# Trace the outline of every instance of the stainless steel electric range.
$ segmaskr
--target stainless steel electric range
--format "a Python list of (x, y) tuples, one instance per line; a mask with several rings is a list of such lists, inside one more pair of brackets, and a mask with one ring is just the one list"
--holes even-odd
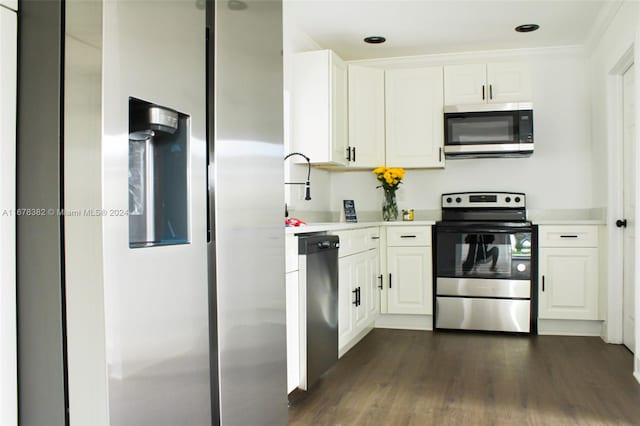
[(442, 220), (436, 223), (434, 230), (434, 330), (468, 330), (525, 333), (537, 334), (537, 261), (536, 257), (537, 235), (535, 228), (526, 218), (526, 194), (510, 192), (467, 192), (442, 194)]

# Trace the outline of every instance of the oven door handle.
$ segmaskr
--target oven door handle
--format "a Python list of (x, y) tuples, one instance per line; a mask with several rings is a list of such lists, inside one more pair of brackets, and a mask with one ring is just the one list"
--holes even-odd
[(463, 226), (436, 226), (437, 233), (458, 233), (485, 234), (498, 233), (505, 234), (524, 233), (532, 231), (531, 227), (511, 227), (507, 226), (503, 227), (497, 226), (471, 226), (467, 227)]

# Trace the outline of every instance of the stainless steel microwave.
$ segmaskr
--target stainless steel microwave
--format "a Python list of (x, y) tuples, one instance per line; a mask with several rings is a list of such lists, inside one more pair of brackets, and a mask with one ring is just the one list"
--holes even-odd
[(444, 133), (445, 137), (444, 150), (446, 158), (506, 157), (523, 157), (530, 156), (534, 150), (533, 119), (533, 108), (531, 103), (506, 103), (504, 104), (495, 104), (448, 106), (444, 107)]

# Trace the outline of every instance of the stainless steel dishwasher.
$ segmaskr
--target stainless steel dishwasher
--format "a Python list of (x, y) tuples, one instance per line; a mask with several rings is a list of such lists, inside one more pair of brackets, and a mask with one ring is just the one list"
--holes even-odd
[(338, 259), (339, 237), (328, 235), (313, 235), (307, 236), (301, 235), (299, 239), (300, 296), (301, 342), (301, 389), (307, 390), (338, 360)]

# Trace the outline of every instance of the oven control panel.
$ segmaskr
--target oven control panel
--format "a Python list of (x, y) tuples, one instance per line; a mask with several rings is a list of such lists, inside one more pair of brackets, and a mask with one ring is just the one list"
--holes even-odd
[(497, 192), (464, 192), (462, 193), (448, 193), (442, 195), (442, 208), (525, 208), (525, 193)]

